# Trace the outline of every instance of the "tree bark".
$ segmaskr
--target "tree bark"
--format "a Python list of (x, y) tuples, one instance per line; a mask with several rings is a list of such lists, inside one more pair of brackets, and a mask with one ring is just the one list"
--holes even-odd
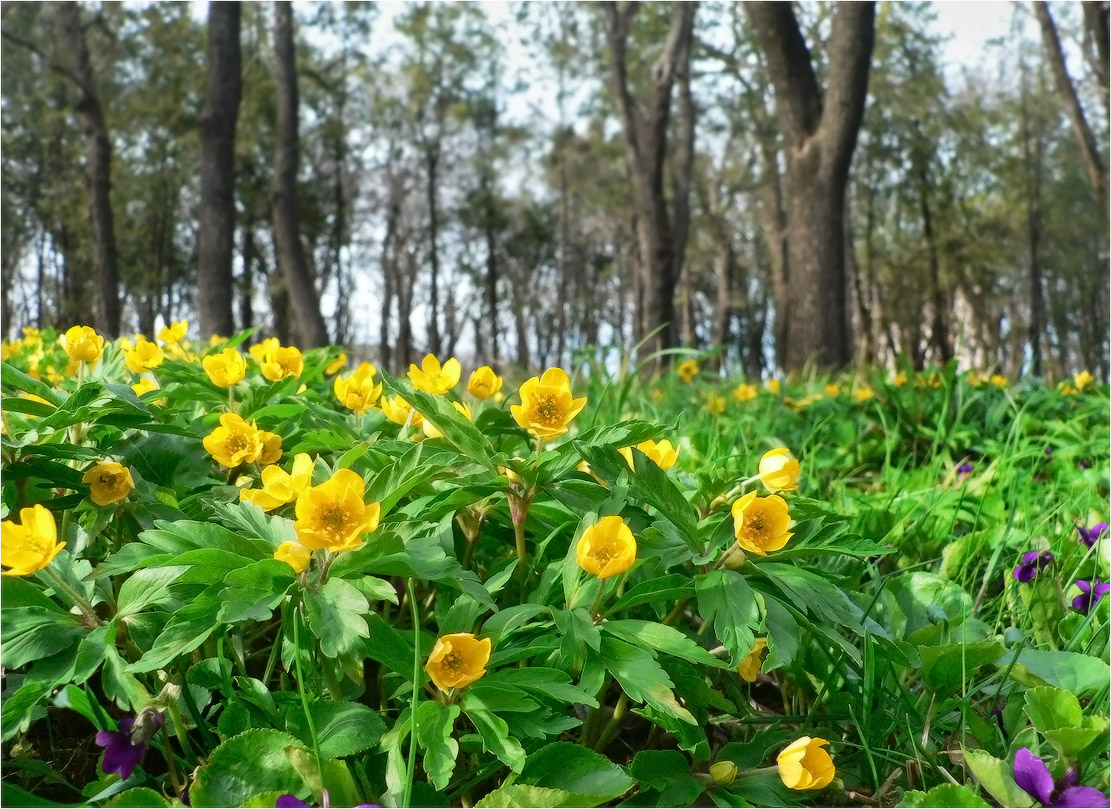
[(241, 7), (238, 2), (210, 2), (208, 9), (208, 95), (199, 121), (200, 141), (200, 204), (198, 238), (198, 295), (197, 304), (202, 338), (215, 334), (229, 336), (235, 331), (233, 313), (233, 256), (235, 225), (235, 133), (242, 88), (240, 34)]
[[(615, 2), (601, 3), (610, 51), (611, 80), (621, 119), (628, 167), (632, 179), (637, 238), (640, 258), (641, 297), (636, 320), (640, 328), (635, 337), (649, 355), (676, 344), (677, 329), (674, 301), (677, 278), (676, 267), (681, 265), (682, 255), (677, 256), (672, 222), (664, 192), (664, 164), (667, 153), (667, 135), (672, 89), (677, 73), (688, 69), (696, 3), (674, 3), (671, 27), (662, 53), (653, 67), (649, 91), (643, 109), (632, 96), (627, 73), (626, 54), (630, 24), (639, 7), (637, 2), (627, 2), (621, 7)], [(646, 368), (648, 372), (667, 366), (670, 355), (662, 355)]]
[(784, 366), (796, 371), (812, 360), (827, 368), (845, 366), (850, 360), (843, 221), (845, 193), (852, 156), (864, 110), (874, 35), (875, 6), (873, 2), (848, 3), (837, 6), (828, 43), (828, 89), (823, 99), (807, 47), (789, 3), (755, 2), (745, 4), (759, 46), (765, 54), (776, 97), (776, 111), (787, 154), (787, 257), (790, 292), (787, 302), (787, 328)]
[(95, 82), (95, 77), (81, 24), (80, 11), (76, 2), (59, 2), (56, 7), (60, 39), (70, 61), (66, 73), (71, 83), (74, 111), (86, 141), (86, 188), (94, 245), (94, 260), (97, 282), (96, 327), (112, 339), (120, 334), (120, 310), (117, 256), (111, 200), (111, 174), (112, 146)]
[(319, 297), (310, 274), (299, 232), (297, 205), (297, 179), (299, 154), (298, 133), (298, 95), (291, 4), (286, 0), (278, 0), (274, 6), (274, 73), (277, 108), (275, 167), (271, 193), (271, 204), (278, 260), (295, 317), (302, 347), (309, 348), (327, 345), (329, 341), (326, 325), (320, 310)]

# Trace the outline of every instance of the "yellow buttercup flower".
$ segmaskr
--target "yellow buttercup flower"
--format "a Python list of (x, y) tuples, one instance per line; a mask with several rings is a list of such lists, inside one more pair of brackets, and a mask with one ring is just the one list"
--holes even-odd
[(491, 655), (492, 643), (488, 637), (480, 640), (470, 633), (453, 633), (438, 638), (425, 666), (427, 673), (434, 684), (441, 690), (446, 692), (454, 688), (462, 688), (476, 681), (484, 675)]
[(332, 375), (343, 369), (346, 365), (348, 358), (346, 352), (341, 351), (337, 357), (325, 368), (325, 375)]
[(131, 386), (136, 395), (140, 397), (149, 392), (159, 389), (158, 385), (152, 380), (148, 378), (143, 378), (139, 381)]
[(895, 387), (902, 387), (907, 384), (908, 378), (906, 373), (900, 371), (894, 375), (892, 382)]
[(726, 406), (726, 402), (725, 398), (713, 393), (707, 395), (706, 404), (706, 409), (713, 415), (719, 415), (725, 412)]
[(285, 562), (291, 566), (296, 574), (300, 574), (309, 567), (312, 552), (298, 542), (285, 541), (274, 552), (273, 559)]
[(758, 390), (755, 385), (740, 383), (733, 391), (733, 397), (740, 402), (745, 402), (756, 398), (758, 394)]
[(835, 398), (839, 396), (840, 392), (840, 386), (833, 383), (824, 385), (825, 394), (831, 398)]
[(822, 748), (829, 743), (825, 739), (803, 736), (789, 745), (776, 756), (780, 778), (789, 789), (806, 790), (822, 789), (831, 783), (835, 775), (835, 766), (828, 752)]
[(11, 342), (5, 340), (0, 343), (0, 362), (7, 362), (14, 354), (18, 354), (20, 349), (18, 345), (19, 341)]
[(170, 344), (178, 343), (186, 337), (189, 325), (188, 321), (184, 320), (172, 323), (169, 327), (165, 326), (159, 332), (158, 338), (165, 343)]
[(263, 444), (258, 430), (254, 424), (245, 422), (238, 414), (227, 413), (219, 418), (220, 426), (202, 440), (206, 450), (222, 466), (233, 468), (245, 463), (251, 463), (257, 460), (263, 451)]
[(24, 343), (29, 347), (34, 347), (42, 343), (41, 332), (38, 328), (29, 326), (22, 329), (23, 339)]
[(866, 385), (857, 388), (853, 393), (854, 399), (859, 402), (863, 402), (874, 397), (874, 390), (870, 387)]
[(766, 638), (761, 637), (755, 639), (755, 644), (746, 657), (737, 667), (738, 674), (747, 682), (752, 683), (756, 682), (758, 675), (761, 670), (763, 658), (763, 654), (767, 647), (767, 642)]
[(502, 387), (503, 379), (495, 373), (489, 365), (476, 369), (469, 378), (466, 391), (476, 398), (484, 400), (499, 393)]
[(1006, 388), (1008, 385), (1008, 378), (999, 374), (995, 374), (990, 377), (991, 384), (1000, 388)]
[(104, 338), (93, 329), (86, 326), (73, 326), (64, 333), (62, 341), (66, 351), (71, 359), (86, 362), (92, 364), (98, 361), (103, 353), (104, 345)]
[(288, 473), (276, 464), (268, 465), (261, 472), (262, 489), (245, 488), (240, 490), (240, 500), (253, 503), (268, 512), (293, 501), (310, 485), (314, 464), (312, 459), (307, 453), (300, 453), (295, 456), (292, 473)]
[(637, 547), (635, 539), (628, 525), (618, 516), (609, 516), (602, 518), (595, 524), (585, 530), (577, 546), (576, 557), (579, 566), (585, 571), (603, 579), (623, 573), (631, 567), (636, 559)]
[(415, 388), (434, 394), (445, 394), (457, 384), (461, 375), (461, 364), (453, 357), (449, 359), (441, 366), (440, 362), (433, 354), (429, 353), (423, 358), (421, 368), (411, 363), (408, 377)]
[(1059, 384), (1060, 392), (1062, 396), (1070, 396), (1078, 394), (1079, 392), (1076, 388), (1069, 384), (1063, 382)]
[(792, 491), (798, 488), (797, 480), (801, 470), (799, 462), (789, 456), (790, 449), (781, 447), (766, 452), (762, 457), (759, 464), (758, 473), (761, 481), (770, 493), (785, 491)]
[(781, 385), (780, 380), (774, 378), (767, 381), (767, 388), (770, 393), (777, 395), (781, 392)]
[(375, 531), (378, 526), (381, 509), (378, 503), (365, 504), (363, 500), (365, 487), (362, 477), (350, 469), (340, 469), (325, 483), (307, 488), (297, 497), (295, 527), (302, 544), (311, 550), (326, 549), (333, 552), (354, 550), (363, 544), (363, 535)]
[[(444, 434), (430, 421), (425, 419), (422, 425), (422, 429), (427, 438), (440, 438)], [(452, 402), (452, 406), (469, 421), (473, 421), (473, 417), (469, 407), (462, 403), (458, 402)]]
[[(678, 455), (678, 449), (667, 439), (659, 442), (649, 440), (636, 445), (636, 448), (642, 452), (664, 470), (668, 470), (676, 463)], [(630, 469), (634, 469), (634, 462), (632, 452), (632, 447), (623, 447), (619, 451), (629, 465)]]
[(408, 423), (414, 427), (420, 427), (424, 420), (422, 415), (417, 411), (400, 395), (392, 397), (383, 397), (381, 401), (381, 408), (389, 420), (400, 425)]
[(697, 361), (692, 358), (681, 363), (677, 366), (676, 373), (685, 383), (691, 383), (699, 371), (699, 366)]
[(215, 347), (220, 344), (226, 342), (229, 338), (218, 334), (214, 334), (210, 336), (208, 343), (209, 347), (211, 348)]
[(985, 380), (975, 371), (969, 371), (966, 377), (966, 380), (968, 384), (974, 387), (980, 387), (983, 385)]
[(58, 543), (56, 524), (53, 514), (41, 504), (20, 510), (21, 525), (9, 520), (0, 524), (0, 565), (10, 569), (2, 571), (3, 575), (24, 576), (45, 569), (57, 554), (66, 546), (66, 542)]
[(280, 342), (277, 338), (267, 338), (258, 343), (249, 347), (248, 351), (251, 357), (260, 365), (274, 352), (281, 347)]
[(1087, 369), (1074, 376), (1074, 385), (1078, 391), (1083, 391), (1093, 384), (1095, 380), (1092, 374)]
[(245, 378), (247, 367), (245, 357), (234, 348), (227, 348), (219, 352), (206, 356), (202, 360), (202, 366), (210, 380), (219, 387), (225, 388), (233, 386)]
[(102, 462), (89, 469), (83, 476), (82, 481), (90, 486), (90, 497), (97, 506), (104, 506), (119, 502), (125, 499), (134, 487), (134, 482), (129, 469), (116, 462)]
[(333, 385), (334, 393), (339, 401), (358, 415), (362, 415), (377, 402), (382, 392), (382, 383), (374, 384), (374, 380), (377, 370), (372, 364), (365, 362), (360, 364), (349, 377), (336, 376)]
[(760, 498), (754, 491), (745, 495), (735, 502), (731, 510), (734, 521), (735, 536), (739, 545), (745, 550), (765, 557), (769, 551), (775, 551), (784, 547), (794, 534), (788, 531), (790, 524), (789, 510), (786, 501), (776, 495)]
[(163, 349), (155, 343), (148, 341), (143, 335), (137, 335), (135, 344), (124, 351), (124, 356), (127, 367), (133, 373), (140, 374), (152, 370), (162, 364), (164, 357)]
[(566, 433), (570, 422), (580, 413), (587, 403), (586, 396), (574, 400), (570, 387), (570, 381), (566, 373), (560, 368), (549, 368), (542, 376), (529, 379), (519, 389), (522, 404), (511, 406), (511, 412), (517, 424), (542, 440), (554, 438)]
[(270, 381), (277, 381), (289, 377), (300, 377), (304, 369), (304, 362), (302, 353), (298, 348), (291, 346), (286, 347), (279, 347), (266, 354), (260, 366), (263, 376)]
[(258, 462), (264, 466), (273, 464), (280, 460), (282, 455), (282, 439), (281, 435), (275, 433), (259, 430), (259, 438), (262, 444), (262, 450), (258, 458)]

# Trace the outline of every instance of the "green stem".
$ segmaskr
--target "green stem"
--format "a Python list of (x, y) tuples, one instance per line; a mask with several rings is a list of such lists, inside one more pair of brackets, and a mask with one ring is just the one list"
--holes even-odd
[(170, 777), (176, 795), (180, 796), (183, 790), (175, 761), (174, 760), (174, 754), (171, 747), (169, 735), (164, 723), (162, 729), (163, 737), (164, 753), (167, 764)]
[(611, 717), (603, 729), (593, 749), (598, 752), (602, 752), (617, 733), (628, 706), (628, 696), (622, 691)]
[(103, 624), (100, 618), (96, 614), (89, 603), (48, 566), (44, 570), (53, 581), (59, 589), (67, 593), (81, 611), (85, 619), (86, 624), (90, 626), (99, 626)]
[(299, 638), (299, 629), (302, 618), (302, 605), (298, 605), (293, 621), (295, 654), (295, 667), (297, 672), (298, 690), (310, 732), (314, 752), (317, 764), (322, 791), (324, 786), (323, 781), (324, 777), (323, 764), (315, 725), (305, 692), (301, 658), (301, 650)]
[(403, 809), (408, 809), (411, 805), (412, 788), (415, 775), (416, 743), (416, 715), (419, 696), (420, 670), (420, 618), (413, 579), (409, 578), (406, 582), (406, 587), (411, 610), (414, 638), (413, 665), (413, 693), (410, 706), (410, 736), (409, 755), (407, 765), (407, 775), (402, 804)]
[[(186, 733), (183, 719), (175, 699), (171, 696), (166, 702), (166, 706), (174, 726), (174, 732), (182, 748), (183, 753), (191, 758), (196, 759), (196, 755), (189, 741)], [(169, 746), (167, 738), (166, 750), (168, 759), (172, 757), (172, 752)], [(180, 794), (181, 789), (176, 779), (174, 779), (175, 787)], [(165, 724), (162, 729), (165, 733)]]
[(663, 620), (661, 623), (666, 626), (673, 624), (684, 612), (691, 599), (689, 596), (678, 601), (674, 607)]
[(508, 496), (514, 532), (517, 563), (516, 575), (519, 583), (521, 603), (525, 601), (527, 593), (527, 584), (528, 574), (527, 565), (528, 561), (525, 540), (524, 527), (531, 501), (531, 497), (510, 492)]

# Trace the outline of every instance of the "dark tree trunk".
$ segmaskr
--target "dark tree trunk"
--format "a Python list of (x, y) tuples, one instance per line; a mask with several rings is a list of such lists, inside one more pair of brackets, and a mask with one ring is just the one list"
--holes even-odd
[[(643, 109), (632, 96), (627, 75), (626, 52), (630, 24), (638, 8), (638, 2), (628, 2), (621, 8), (614, 2), (602, 3), (610, 52), (611, 81), (621, 117), (628, 166), (632, 181), (640, 264), (640, 297), (636, 320), (640, 329), (635, 337), (649, 355), (675, 345), (677, 337), (674, 301), (677, 279), (676, 268), (682, 264), (682, 256), (676, 254), (672, 220), (664, 193), (664, 164), (667, 153), (667, 135), (672, 89), (677, 73), (688, 69), (696, 3), (673, 3), (672, 24), (662, 53), (653, 67), (650, 90)], [(657, 370), (668, 364), (669, 356), (658, 356), (653, 365)]]
[(439, 224), (437, 195), (438, 183), (439, 143), (432, 143), (427, 146), (425, 155), (426, 163), (426, 191), (429, 219), (429, 240), (430, 282), (428, 327), (428, 337), (429, 351), (439, 356), (442, 340), (439, 322), (440, 318), (439, 307), (439, 261), (438, 238)]
[[(254, 287), (254, 272), (253, 268), (256, 261), (256, 253), (253, 227), (249, 226), (243, 228), (243, 237), (242, 260), (243, 267), (240, 282), (240, 323), (243, 330), (254, 326), (254, 311), (253, 307)], [(250, 344), (256, 342), (252, 337), (246, 342)], [(233, 326), (232, 332), (236, 331)]]
[(285, 283), (285, 289), (295, 317), (302, 347), (309, 348), (327, 345), (329, 341), (326, 325), (320, 310), (319, 297), (313, 282), (300, 237), (297, 208), (298, 138), (298, 95), (291, 4), (286, 0), (280, 0), (274, 4), (274, 73), (277, 107), (275, 166), (271, 194), (271, 204), (278, 261)]
[(790, 285), (786, 315), (788, 319), (784, 365), (794, 371), (813, 359), (822, 367), (842, 367), (850, 361), (843, 222), (845, 192), (853, 152), (863, 114), (874, 35), (875, 6), (873, 2), (848, 3), (837, 6), (827, 47), (829, 87), (822, 97), (808, 49), (789, 3), (754, 2), (745, 4), (757, 40), (766, 57), (776, 97), (776, 110), (787, 153), (787, 260)]
[(237, 2), (210, 2), (208, 9), (208, 93), (199, 123), (200, 137), (200, 204), (198, 238), (198, 291), (197, 306), (202, 338), (215, 334), (229, 336), (235, 331), (233, 313), (233, 256), (235, 224), (235, 133), (242, 86), (240, 36), (241, 5)]
[(74, 110), (86, 141), (86, 186), (94, 246), (94, 260), (97, 284), (96, 326), (101, 331), (113, 339), (120, 334), (120, 310), (117, 256), (111, 201), (111, 171), (112, 147), (95, 83), (95, 78), (81, 23), (79, 6), (76, 2), (61, 2), (56, 6), (60, 40), (69, 56), (69, 64), (66, 72), (72, 85)]

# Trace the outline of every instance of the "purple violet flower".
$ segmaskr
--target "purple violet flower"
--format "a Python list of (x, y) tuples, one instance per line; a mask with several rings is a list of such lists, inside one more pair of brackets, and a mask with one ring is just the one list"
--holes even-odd
[[(282, 794), (277, 800), (275, 805), (276, 809), (309, 809), (315, 805), (300, 800), (291, 794)], [(324, 789), (322, 796), (322, 805), (327, 809), (330, 807), (330, 803), (328, 790)], [(354, 809), (381, 809), (380, 805), (376, 804), (358, 804)]]
[(958, 475), (964, 476), (968, 476), (973, 472), (975, 467), (972, 463), (965, 463), (958, 466), (957, 471)]
[(1030, 582), (1039, 571), (1055, 560), (1052, 553), (1048, 551), (1032, 551), (1024, 554), (1021, 558), (1021, 564), (1015, 567), (1013, 573), (1015, 579), (1022, 583)]
[(1100, 522), (1090, 528), (1085, 528), (1082, 526), (1077, 526), (1078, 540), (1088, 548), (1092, 548), (1103, 534), (1107, 532), (1109, 526), (1104, 522)]
[(1079, 770), (1070, 766), (1059, 782), (1055, 782), (1045, 763), (1024, 746), (1016, 752), (1014, 762), (1014, 778), (1019, 787), (1046, 807), (1066, 809), (1068, 807), (1109, 807), (1108, 797), (1093, 787), (1076, 786), (1079, 780)]
[(1087, 615), (1099, 600), (1111, 591), (1111, 583), (1094, 580), (1091, 584), (1084, 580), (1076, 580), (1076, 586), (1081, 590), (1081, 594), (1075, 597), (1072, 602), (1073, 608)]
[(123, 781), (129, 778), (145, 753), (150, 740), (162, 725), (162, 716), (159, 712), (143, 710), (136, 718), (128, 717), (120, 720), (118, 731), (99, 731), (96, 736), (96, 744), (105, 748), (102, 770), (105, 774), (118, 773)]

